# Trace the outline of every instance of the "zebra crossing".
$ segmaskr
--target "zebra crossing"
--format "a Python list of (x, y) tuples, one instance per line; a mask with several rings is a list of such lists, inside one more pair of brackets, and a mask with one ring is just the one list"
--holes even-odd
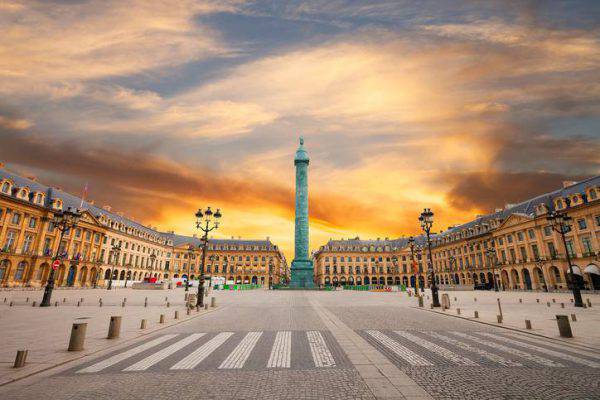
[[(343, 350), (328, 331), (253, 331), (249, 332), (208, 332), (165, 334), (76, 368), (73, 372), (79, 374), (107, 372), (137, 372), (163, 370), (180, 371), (200, 369), (229, 370), (309, 369), (348, 368), (352, 366)], [(400, 367), (426, 367), (450, 366), (475, 368), (479, 367), (566, 368), (572, 367), (589, 368), (600, 368), (600, 353), (594, 352), (533, 336), (524, 336), (511, 331), (494, 333), (487, 331), (478, 332), (393, 330), (360, 330), (360, 334), (379, 351)]]
[(166, 334), (152, 339), (144, 343), (122, 351), (100, 360), (96, 360), (83, 368), (79, 367), (72, 372), (79, 374), (84, 374), (104, 372), (139, 372), (157, 370), (167, 370), (172, 371), (202, 369), (232, 370), (249, 369), (315, 369), (349, 366), (349, 362), (339, 346), (328, 332), (314, 331), (280, 331), (274, 332), (255, 331), (251, 332), (204, 332), (184, 334)]
[(577, 367), (600, 368), (600, 353), (586, 351), (571, 346), (533, 337), (528, 337), (511, 332), (494, 333), (488, 332), (430, 331), (390, 331), (366, 330), (359, 333), (399, 367), (431, 367), (448, 365), (470, 367), (550, 367), (554, 368)]

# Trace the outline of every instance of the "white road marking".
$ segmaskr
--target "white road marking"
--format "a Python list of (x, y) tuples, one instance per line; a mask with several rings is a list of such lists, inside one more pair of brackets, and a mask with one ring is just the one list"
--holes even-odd
[(424, 358), (415, 353), (409, 349), (403, 346), (379, 331), (373, 330), (367, 330), (366, 332), (372, 337), (379, 342), (389, 349), (394, 353), (405, 360), (412, 365), (417, 366), (432, 366), (433, 364), (428, 361)]
[(219, 369), (234, 369), (243, 368), (244, 365), (262, 334), (262, 332), (249, 332), (236, 347), (230, 354), (222, 363), (219, 367)]
[(519, 333), (513, 332), (502, 332), (503, 335), (508, 335), (519, 339), (525, 341), (535, 342), (550, 347), (556, 348), (567, 351), (573, 353), (583, 355), (590, 358), (599, 359), (600, 361), (600, 354), (594, 353), (590, 350), (590, 351), (584, 349), (578, 348), (573, 347), (568, 344), (564, 343), (551, 342), (546, 339), (544, 339), (529, 335), (526, 337)]
[(499, 350), (503, 351), (509, 354), (515, 355), (540, 364), (551, 367), (565, 367), (561, 364), (556, 362), (549, 359), (532, 354), (516, 349), (509, 347), (487, 340), (482, 339), (462, 332), (453, 331), (449, 332), (455, 335), (493, 348)]
[(267, 364), (267, 368), (290, 368), (291, 360), (291, 331), (280, 331), (282, 332), (277, 332), (272, 350)]
[(146, 350), (156, 346), (177, 336), (177, 334), (169, 334), (162, 336), (131, 349), (122, 353), (117, 354), (102, 361), (77, 371), (77, 373), (87, 373), (98, 372), (108, 367), (118, 363), (126, 359), (136, 355)]
[(436, 344), (405, 331), (393, 331), (397, 334), (402, 337), (443, 357), (459, 365), (475, 366), (479, 365), (477, 363), (467, 358), (457, 354), (447, 349)]
[(171, 370), (192, 369), (195, 367), (213, 352), (226, 341), (229, 337), (233, 335), (233, 332), (221, 332), (213, 338), (190, 354), (171, 367)]
[(147, 369), (169, 356), (180, 350), (186, 346), (190, 344), (199, 338), (205, 335), (205, 333), (196, 333), (190, 335), (163, 349), (122, 370), (125, 371), (142, 371)]
[(310, 348), (314, 363), (316, 367), (335, 367), (335, 361), (322, 335), (320, 331), (308, 331), (306, 332)]
[(464, 350), (476, 353), (490, 360), (498, 363), (504, 366), (511, 367), (521, 367), (522, 364), (512, 360), (506, 359), (500, 356), (486, 351), (480, 348), (472, 346), (464, 342), (462, 342), (436, 332), (430, 331), (432, 332), (425, 332), (426, 334), (436, 338), (445, 342), (451, 344)]
[(572, 362), (584, 365), (591, 367), (596, 368), (600, 367), (600, 364), (596, 362), (560, 352), (538, 346), (520, 341), (493, 334), (492, 333), (480, 332), (478, 334), (505, 342), (522, 347), (558, 358)]

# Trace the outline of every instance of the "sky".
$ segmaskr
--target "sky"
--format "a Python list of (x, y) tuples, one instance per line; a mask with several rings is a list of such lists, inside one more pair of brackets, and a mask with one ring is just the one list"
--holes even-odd
[(269, 238), (293, 258), (294, 178), (293, 156), (302, 135), (311, 158), (309, 174), (311, 250), (333, 238), (390, 238), (419, 233), (418, 216), (425, 206), (434, 211), (434, 232), (470, 220), (475, 216), (559, 187), (564, 180), (580, 180), (600, 172), (600, 1), (385, 1), (318, 0), (310, 1), (228, 1), (188, 0), (24, 1), (0, 0), (0, 160), (11, 170), (78, 194), (88, 182), (88, 198), (141, 222), (185, 234), (194, 233), (194, 211), (203, 206), (222, 209), (222, 225), (213, 237)]

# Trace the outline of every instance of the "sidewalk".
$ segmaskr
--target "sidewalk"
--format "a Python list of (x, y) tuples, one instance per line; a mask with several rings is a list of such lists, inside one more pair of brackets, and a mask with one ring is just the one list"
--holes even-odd
[[(0, 385), (83, 356), (121, 344), (133, 339), (205, 314), (216, 310), (214, 308), (198, 312), (194, 311), (187, 317), (183, 289), (159, 290), (137, 290), (120, 288), (109, 291), (105, 289), (54, 290), (51, 307), (32, 307), (32, 301), (40, 302), (44, 291), (10, 291), (0, 292), (0, 335), (2, 342), (0, 349)], [(73, 322), (88, 322), (85, 346), (85, 350), (77, 352), (67, 352)], [(121, 334), (119, 338), (110, 340), (106, 339), (111, 316), (122, 316)], [(13, 368), (16, 351), (24, 349), (29, 351), (26, 365), (22, 368)], [(210, 298), (214, 294), (218, 297), (217, 304), (220, 308), (221, 297), (216, 291), (207, 297), (206, 303), (210, 304)], [(147, 319), (147, 329), (140, 330), (141, 319)], [(165, 314), (165, 324), (159, 324), (160, 314)], [(179, 311), (179, 320), (174, 320), (175, 310)], [(127, 297), (126, 306), (122, 308), (122, 300)], [(148, 297), (148, 306), (144, 307), (145, 297)], [(103, 306), (99, 307), (99, 298), (103, 299)], [(59, 302), (58, 308), (53, 305), (55, 301)], [(82, 297), (84, 302), (77, 306)], [(196, 293), (196, 289), (188, 293)], [(8, 306), (12, 300), (13, 306)]]
[[(587, 305), (588, 298), (593, 307), (584, 308), (574, 307), (572, 301), (572, 293), (542, 293), (520, 292), (468, 291), (440, 291), (440, 302), (444, 293), (449, 295), (451, 307), (445, 311), (438, 309), (432, 310), (439, 313), (457, 316), (457, 307), (461, 312), (460, 317), (526, 332), (561, 340), (573, 344), (596, 348), (600, 345), (600, 295), (592, 294), (583, 294), (583, 301)], [(559, 336), (556, 319), (556, 315), (568, 315), (573, 333), (573, 338), (563, 338)], [(497, 319), (499, 312), (497, 299), (500, 298), (503, 318), (502, 324), (498, 324)], [(525, 319), (532, 321), (532, 330), (525, 329)], [(425, 298), (425, 309), (431, 311), (429, 307), (431, 299)], [(480, 318), (474, 319), (474, 311), (478, 311)], [(575, 313), (577, 321), (573, 322), (570, 315)], [(428, 290), (425, 295), (431, 296)], [(561, 303), (565, 305), (563, 309)]]

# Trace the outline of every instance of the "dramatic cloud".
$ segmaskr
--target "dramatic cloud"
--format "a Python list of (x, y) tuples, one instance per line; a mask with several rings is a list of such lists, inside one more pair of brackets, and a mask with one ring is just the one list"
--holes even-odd
[(492, 212), (498, 208), (503, 208), (508, 204), (518, 203), (541, 194), (553, 191), (562, 187), (563, 182), (579, 181), (585, 178), (581, 176), (570, 176), (553, 173), (485, 173), (477, 173), (450, 175), (446, 177), (452, 184), (452, 188), (447, 195), (449, 205), (459, 209), (471, 209)]
[(0, 39), (0, 157), (17, 169), (31, 171), (75, 192), (89, 179), (94, 197), (151, 224), (186, 231), (193, 208), (210, 202), (227, 209), (223, 234), (273, 238), (290, 254), (293, 237), (293, 155), (299, 134), (305, 135), (311, 158), (310, 180), (313, 248), (331, 237), (390, 237), (417, 232), (416, 218), (423, 207), (434, 208), (437, 228), (462, 222), (479, 213), (559, 187), (563, 180), (577, 179), (600, 173), (598, 128), (600, 121), (600, 33), (584, 2), (558, 3), (530, 2), (402, 2), (303, 1), (289, 3), (193, 1), (146, 2), (133, 0), (100, 2), (3, 2), (0, 15), (4, 35)]

